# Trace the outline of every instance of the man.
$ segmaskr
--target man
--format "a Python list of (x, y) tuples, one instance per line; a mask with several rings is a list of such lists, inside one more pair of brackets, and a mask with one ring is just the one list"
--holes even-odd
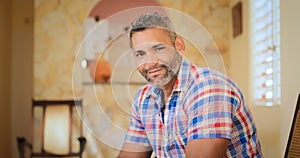
[(168, 17), (162, 16), (157, 13), (142, 15), (132, 23), (132, 27), (130, 31), (130, 38), (133, 51), (133, 55), (139, 71), (149, 83), (140, 89), (135, 96), (133, 106), (131, 110), (130, 125), (121, 151), (119, 157), (150, 157), (153, 150), (155, 157), (183, 157), (194, 158), (245, 157), (262, 157), (261, 148), (257, 135), (257, 131), (248, 108), (245, 106), (242, 94), (238, 87), (230, 79), (215, 71), (205, 68), (195, 66), (182, 57), (185, 50), (185, 45), (183, 39), (174, 32), (173, 25)]

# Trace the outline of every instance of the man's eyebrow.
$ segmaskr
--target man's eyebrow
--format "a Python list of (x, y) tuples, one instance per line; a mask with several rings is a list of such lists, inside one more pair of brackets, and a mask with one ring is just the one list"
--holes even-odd
[[(156, 45), (151, 46), (151, 48), (155, 48), (163, 46), (165, 44), (160, 43), (158, 44), (154, 44)], [(139, 51), (140, 49), (140, 47), (132, 47), (131, 49), (134, 51)]]
[(153, 48), (157, 48), (163, 46), (163, 44), (157, 44), (153, 46), (151, 47)]
[[(134, 52), (142, 51), (144, 50), (140, 49), (142, 47), (137, 46), (139, 47), (133, 47), (130, 49)], [(160, 43), (158, 44), (154, 44), (156, 45), (151, 46), (151, 48), (155, 48), (154, 49), (165, 45)]]
[(145, 52), (143, 50), (134, 50), (133, 53), (138, 53)]
[(139, 49), (132, 49), (131, 53), (132, 52), (134, 54), (138, 53), (142, 53), (146, 51), (144, 51)]

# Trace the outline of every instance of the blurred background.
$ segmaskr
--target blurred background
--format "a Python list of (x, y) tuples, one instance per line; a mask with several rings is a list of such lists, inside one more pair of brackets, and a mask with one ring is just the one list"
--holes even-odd
[[(300, 23), (296, 16), (299, 12), (300, 1), (292, 0), (286, 2), (271, 0), (266, 0), (258, 3), (248, 0), (201, 0), (195, 1), (173, 0), (157, 0), (142, 2), (135, 0), (120, 1), (112, 0), (16, 0), (10, 1), (0, 0), (0, 115), (0, 138), (0, 157), (7, 158), (18, 158), (16, 136), (24, 136), (29, 139), (34, 136), (31, 129), (31, 99), (49, 99), (62, 100), (76, 97), (83, 98), (84, 110), (84, 134), (87, 139), (87, 143), (84, 152), (84, 157), (115, 157), (119, 151), (114, 148), (120, 144), (123, 134), (122, 129), (126, 129), (128, 125), (128, 113), (134, 93), (145, 82), (134, 74), (133, 65), (125, 58), (123, 62), (117, 63), (121, 55), (116, 53), (120, 47), (127, 49), (128, 45), (116, 44), (106, 48), (107, 45), (100, 46), (95, 44), (99, 48), (93, 48), (93, 37), (85, 44), (83, 40), (92, 27), (101, 23), (102, 30), (108, 30), (97, 40), (109, 43), (128, 28), (126, 22), (121, 24), (114, 21), (109, 21), (108, 17), (125, 9), (140, 6), (158, 6), (170, 8), (184, 13), (197, 21), (208, 31), (215, 43), (223, 63), (216, 63), (225, 69), (227, 75), (237, 83), (244, 93), (246, 102), (252, 111), (265, 157), (282, 158), (285, 150), (298, 94), (300, 90), (300, 80), (298, 42)], [(256, 37), (257, 33), (262, 35), (254, 30), (260, 26), (260, 21), (255, 19), (260, 16), (255, 9), (268, 11), (272, 13), (270, 25), (274, 25), (272, 33), (277, 35), (271, 37), (273, 46), (266, 46), (267, 54), (278, 54), (271, 59), (261, 55), (259, 59), (254, 58), (255, 46), (259, 47), (257, 41), (266, 41), (264, 37)], [(89, 62), (108, 62), (109, 80), (96, 82), (90, 67), (81, 63), (85, 58)], [(206, 66), (205, 60), (193, 43), (186, 37), (188, 48), (186, 58), (199, 65)], [(271, 90), (254, 91), (261, 88), (269, 87), (254, 79), (267, 76), (272, 78), (272, 85), (279, 83), (277, 87), (272, 86)], [(127, 78), (115, 81), (115, 85), (110, 84), (113, 80), (112, 68), (120, 74), (128, 74)], [(265, 58), (274, 68), (270, 74), (264, 62), (256, 63), (255, 61)], [(184, 19), (175, 19), (176, 26), (185, 26)], [(277, 7), (279, 18), (274, 18)], [(235, 9), (239, 1), (242, 8)], [(256, 71), (255, 68), (262, 68), (264, 72)], [(215, 53), (214, 49), (207, 52)]]

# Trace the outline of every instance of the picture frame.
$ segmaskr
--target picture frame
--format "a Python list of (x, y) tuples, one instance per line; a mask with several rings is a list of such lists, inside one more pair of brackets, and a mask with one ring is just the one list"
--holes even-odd
[(241, 34), (243, 30), (242, 27), (243, 27), (242, 24), (242, 2), (240, 1), (232, 7), (232, 24), (233, 30), (232, 28), (233, 32), (232, 30), (233, 34), (233, 37), (236, 37)]

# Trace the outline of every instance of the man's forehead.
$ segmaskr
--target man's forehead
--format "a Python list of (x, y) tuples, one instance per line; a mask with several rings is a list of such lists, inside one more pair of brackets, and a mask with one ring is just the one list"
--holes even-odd
[(148, 43), (143, 43), (135, 45), (133, 45), (132, 49), (136, 51), (139, 50), (147, 49), (156, 48), (154, 47), (165, 45), (163, 43), (157, 42), (146, 42)]

